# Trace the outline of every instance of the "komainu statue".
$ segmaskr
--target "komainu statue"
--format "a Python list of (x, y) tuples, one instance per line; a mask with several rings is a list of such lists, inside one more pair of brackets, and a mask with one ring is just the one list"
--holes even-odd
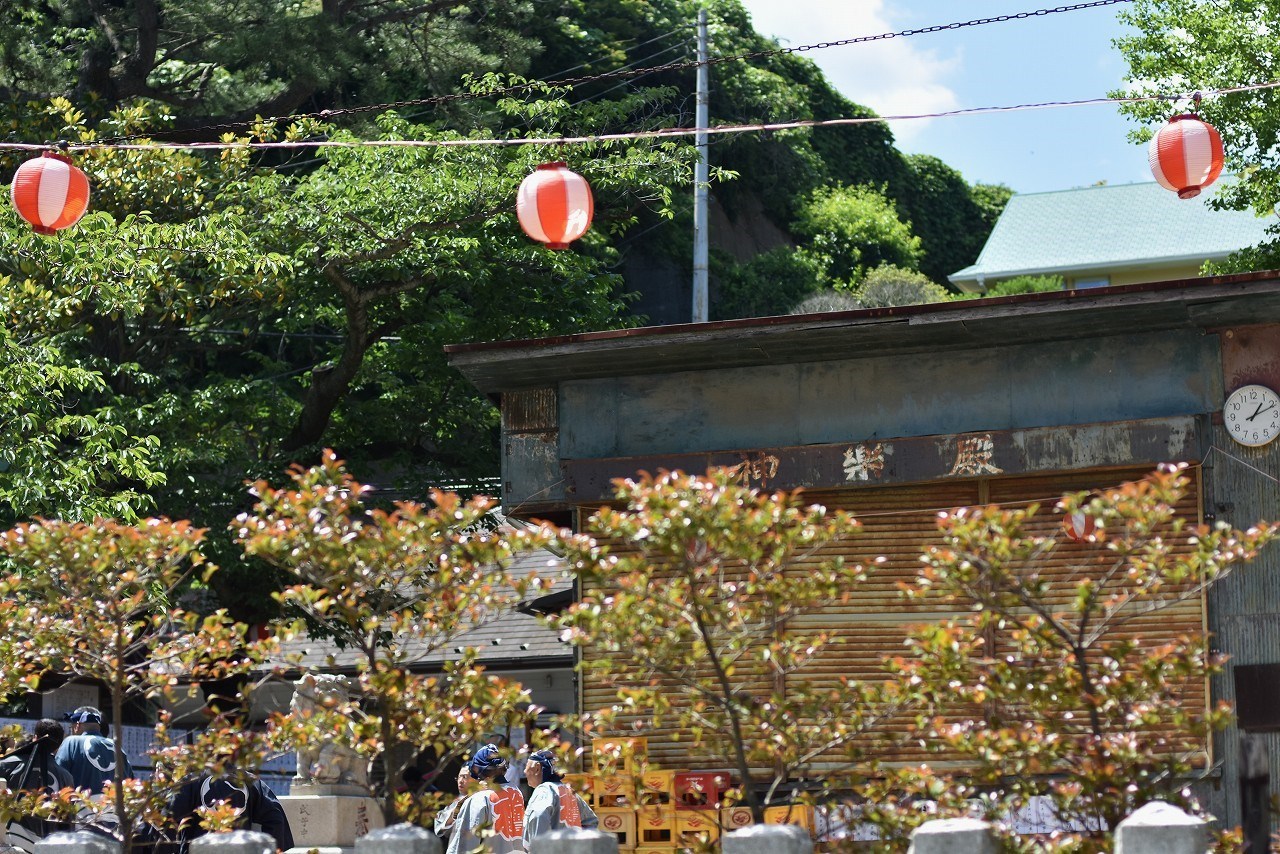
[[(368, 762), (351, 747), (340, 742), (333, 733), (317, 735), (316, 740), (297, 745), (297, 769), (292, 782), (296, 785), (316, 784), (359, 787), (368, 790)], [(350, 699), (349, 681), (343, 676), (324, 674), (308, 674), (295, 681), (295, 692), (290, 706), (291, 714), (296, 718), (307, 718), (319, 710), (340, 707)]]

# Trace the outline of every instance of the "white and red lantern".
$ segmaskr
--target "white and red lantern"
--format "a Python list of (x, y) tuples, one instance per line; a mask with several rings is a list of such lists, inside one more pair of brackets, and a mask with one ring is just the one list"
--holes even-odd
[(582, 176), (567, 168), (563, 161), (539, 165), (536, 171), (525, 178), (519, 188), (517, 198), (517, 215), (522, 228), (532, 239), (544, 243), (550, 249), (566, 249), (571, 242), (581, 237), (589, 229), (593, 215), (593, 198), (589, 184)]
[(87, 210), (89, 201), (89, 184), (84, 172), (72, 164), (68, 157), (54, 152), (46, 152), (43, 156), (24, 162), (15, 173), (11, 186), (11, 201), (21, 217), (31, 224), (33, 230), (39, 234), (51, 235), (78, 222)]
[(1193, 198), (1218, 178), (1222, 170), (1224, 153), (1221, 137), (1215, 128), (1190, 113), (1171, 118), (1152, 138), (1148, 150), (1150, 166), (1159, 185), (1176, 192), (1181, 199)]
[(1081, 511), (1064, 515), (1063, 528), (1066, 535), (1072, 541), (1081, 542), (1086, 540), (1096, 531), (1096, 523), (1094, 519)]

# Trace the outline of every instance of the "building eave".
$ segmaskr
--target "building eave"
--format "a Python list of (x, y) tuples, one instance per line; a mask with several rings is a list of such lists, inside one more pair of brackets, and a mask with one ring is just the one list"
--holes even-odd
[(486, 395), (554, 386), (561, 382), (632, 375), (860, 358), (864, 356), (985, 347), (995, 342), (1010, 343), (1075, 339), (1084, 331), (1097, 336), (1182, 327), (1210, 327), (1280, 320), (1280, 271), (1265, 271), (1227, 276), (1194, 278), (1074, 291), (1061, 291), (888, 308), (626, 329), (531, 340), (452, 345), (445, 347), (450, 363)]
[(1179, 266), (1189, 263), (1222, 260), (1230, 256), (1230, 251), (1216, 254), (1194, 253), (1178, 256), (1163, 256), (1152, 258), (1122, 259), (1110, 261), (1091, 261), (1086, 263), (1028, 267), (1016, 269), (986, 269), (976, 265), (950, 275), (947, 279), (958, 286), (983, 280), (994, 281), (1026, 275), (1070, 275), (1080, 273), (1102, 273), (1116, 271), (1145, 270)]

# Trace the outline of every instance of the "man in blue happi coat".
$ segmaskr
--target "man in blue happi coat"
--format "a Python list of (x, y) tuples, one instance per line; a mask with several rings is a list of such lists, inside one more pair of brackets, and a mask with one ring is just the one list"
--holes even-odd
[[(83, 706), (65, 716), (71, 725), (71, 735), (63, 741), (56, 755), (57, 761), (69, 771), (77, 788), (89, 790), (93, 794), (100, 794), (104, 783), (115, 779), (116, 763), (116, 746), (114, 741), (102, 734), (103, 713), (93, 707)], [(134, 771), (128, 759), (124, 756), (121, 779), (134, 777)]]

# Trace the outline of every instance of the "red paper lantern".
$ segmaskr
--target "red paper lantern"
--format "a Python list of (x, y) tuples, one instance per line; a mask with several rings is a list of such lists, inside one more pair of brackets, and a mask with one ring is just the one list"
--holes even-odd
[(11, 185), (11, 198), (14, 207), (22, 218), (29, 222), (36, 233), (51, 235), (78, 222), (88, 208), (89, 196), (89, 184), (84, 172), (72, 164), (68, 157), (54, 152), (46, 152), (43, 156), (24, 162), (16, 172)]
[(1191, 114), (1186, 114), (1173, 117), (1155, 134), (1149, 145), (1149, 163), (1159, 185), (1176, 192), (1181, 199), (1193, 198), (1218, 178), (1223, 168), (1223, 144), (1218, 130)]
[(590, 186), (582, 176), (570, 170), (561, 161), (541, 165), (520, 184), (517, 199), (517, 215), (522, 228), (531, 238), (545, 244), (551, 249), (566, 249), (570, 242), (581, 237), (589, 229), (593, 215), (593, 200)]
[(1068, 538), (1077, 542), (1085, 541), (1096, 529), (1096, 523), (1094, 519), (1080, 511), (1065, 515), (1063, 521), (1063, 528)]

